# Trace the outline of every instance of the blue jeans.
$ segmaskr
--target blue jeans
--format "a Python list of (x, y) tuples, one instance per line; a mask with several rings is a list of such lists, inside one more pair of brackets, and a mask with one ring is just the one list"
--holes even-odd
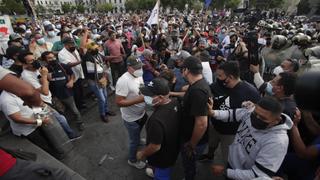
[(108, 111), (108, 99), (107, 88), (102, 88), (97, 85), (97, 83), (91, 80), (89, 80), (89, 87), (92, 92), (93, 92), (98, 99), (99, 112), (101, 116), (105, 116)]
[(129, 138), (129, 160), (132, 162), (137, 162), (136, 155), (140, 141), (140, 133), (147, 118), (147, 117), (146, 113), (141, 119), (133, 122), (128, 122), (124, 120), (124, 124), (128, 132)]
[(58, 111), (52, 111), (52, 115), (54, 116), (61, 126), (68, 136), (69, 138), (73, 137), (74, 133), (74, 132), (69, 125), (65, 117), (57, 112)]
[(155, 167), (154, 180), (170, 180), (171, 173), (172, 169), (170, 168), (159, 168)]

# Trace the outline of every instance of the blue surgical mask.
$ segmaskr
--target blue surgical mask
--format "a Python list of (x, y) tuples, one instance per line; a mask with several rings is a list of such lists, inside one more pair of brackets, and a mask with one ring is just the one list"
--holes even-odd
[(147, 105), (153, 106), (153, 98), (149, 96), (144, 96), (144, 100)]
[(265, 92), (267, 95), (272, 96), (274, 95), (274, 92), (272, 90), (273, 87), (272, 87), (271, 83), (268, 82), (266, 87)]

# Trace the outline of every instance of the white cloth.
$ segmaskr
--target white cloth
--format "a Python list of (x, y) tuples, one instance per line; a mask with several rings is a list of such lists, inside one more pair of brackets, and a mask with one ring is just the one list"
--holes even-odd
[[(77, 50), (75, 50), (73, 54), (69, 52), (66, 48), (63, 48), (58, 54), (59, 61), (64, 64), (73, 63), (80, 61), (81, 61), (80, 55), (79, 54)], [(80, 63), (79, 65), (72, 67), (72, 70), (75, 76), (75, 81), (77, 81), (79, 79), (84, 79), (84, 75), (82, 67)]]
[(49, 42), (46, 42), (46, 45), (44, 49), (42, 46), (36, 45), (35, 49), (32, 51), (35, 59), (41, 58), (41, 55), (43, 52), (50, 51), (52, 50), (53, 44)]
[(2, 67), (8, 69), (12, 66), (13, 63), (14, 65), (14, 60), (5, 58), (6, 57), (3, 57), (2, 62)]
[(16, 113), (20, 112), (20, 115), (25, 118), (29, 118), (33, 117), (33, 113), (32, 109), (27, 106), (24, 106), (23, 103), (24, 103), (22, 99), (11, 93), (5, 91), (4, 90), (0, 96), (0, 108), (3, 112), (7, 119), (9, 120), (12, 131), (15, 135), (19, 136), (23, 135), (26, 136), (30, 134), (37, 128), (35, 125), (27, 124), (17, 123), (10, 118), (9, 116)]
[[(142, 77), (137, 78), (133, 77), (130, 73), (126, 72), (118, 79), (116, 86), (116, 95), (122, 96), (129, 100), (129, 99), (133, 99), (140, 95), (140, 90), (138, 89), (144, 85)], [(120, 108), (121, 114), (123, 119), (128, 122), (132, 122), (137, 120), (143, 117), (145, 113), (145, 103), (141, 103), (126, 107), (122, 107)]]
[(1, 80), (8, 74), (12, 72), (6, 69), (1, 66), (0, 67), (0, 80)]
[(202, 66), (203, 68), (202, 73), (205, 79), (208, 83), (209, 85), (213, 83), (213, 77), (211, 68), (209, 62), (202, 62)]
[(58, 41), (60, 41), (61, 37), (60, 39), (60, 36), (56, 36), (52, 37), (45, 36), (44, 38), (46, 42), (48, 42), (52, 44), (53, 44)]
[[(42, 86), (39, 79), (37, 78), (41, 75), (40, 74), (38, 70), (34, 71), (31, 71), (24, 69), (22, 73), (21, 74), (21, 79), (22, 79), (27, 82), (31, 84), (35, 89), (39, 89)], [(45, 95), (40, 93), (40, 96), (43, 101), (50, 104), (52, 103), (52, 95), (50, 91), (48, 95)]]

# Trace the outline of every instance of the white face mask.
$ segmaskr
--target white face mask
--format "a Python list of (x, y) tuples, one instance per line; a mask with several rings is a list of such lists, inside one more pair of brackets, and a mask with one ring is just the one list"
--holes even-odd
[(97, 34), (97, 29), (93, 29), (92, 32), (93, 34)]
[(55, 36), (55, 32), (53, 31), (49, 31), (48, 34), (48, 36), (53, 37)]
[(45, 44), (45, 39), (43, 38), (41, 38), (37, 40), (37, 42), (40, 46), (41, 45)]
[(56, 24), (56, 28), (59, 29), (61, 29), (61, 24)]
[(153, 98), (149, 96), (144, 96), (144, 100), (147, 105), (153, 106)]
[(139, 70), (135, 70), (133, 73), (133, 74), (136, 78), (141, 77), (142, 77), (143, 73), (143, 70), (141, 69), (137, 69)]
[(273, 89), (272, 85), (268, 82), (265, 90), (266, 94), (272, 96), (274, 95), (274, 92), (271, 90)]
[(117, 33), (120, 35), (122, 35), (123, 31), (121, 30), (117, 30)]

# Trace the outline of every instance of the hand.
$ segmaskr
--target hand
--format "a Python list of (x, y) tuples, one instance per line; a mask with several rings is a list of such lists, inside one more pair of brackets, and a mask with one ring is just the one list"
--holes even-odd
[(154, 75), (157, 77), (161, 74), (157, 71), (154, 71)]
[(72, 80), (70, 81), (66, 84), (66, 87), (70, 89), (71, 87), (72, 89), (74, 84), (73, 81)]
[(279, 177), (272, 177), (272, 180), (283, 180), (283, 178)]
[(301, 116), (301, 112), (297, 107), (295, 113), (293, 120), (295, 126), (298, 126), (299, 122), (300, 124)]
[(217, 56), (217, 61), (223, 61), (224, 59), (225, 58), (221, 56)]
[(242, 107), (248, 109), (252, 109), (256, 106), (255, 105), (253, 102), (249, 101), (245, 101), (242, 103)]
[(45, 116), (42, 120), (42, 125), (46, 125), (51, 123), (51, 119), (49, 117)]
[(319, 166), (315, 173), (315, 179), (313, 180), (320, 180), (320, 168)]
[(143, 151), (138, 151), (136, 154), (136, 159), (139, 161), (143, 159)]
[(259, 71), (259, 65), (255, 65), (251, 64), (250, 67), (250, 71), (252, 71), (254, 73), (258, 73)]
[(184, 149), (186, 156), (190, 159), (194, 158), (195, 154), (195, 146), (192, 145), (191, 142), (188, 142), (184, 144)]
[(40, 72), (41, 76), (47, 76), (48, 74), (48, 69), (45, 67), (41, 67)]
[(213, 165), (211, 168), (212, 172), (214, 176), (222, 176), (224, 173), (225, 169), (223, 165)]
[(160, 67), (161, 70), (167, 70), (168, 69), (167, 65), (163, 64), (161, 64)]

